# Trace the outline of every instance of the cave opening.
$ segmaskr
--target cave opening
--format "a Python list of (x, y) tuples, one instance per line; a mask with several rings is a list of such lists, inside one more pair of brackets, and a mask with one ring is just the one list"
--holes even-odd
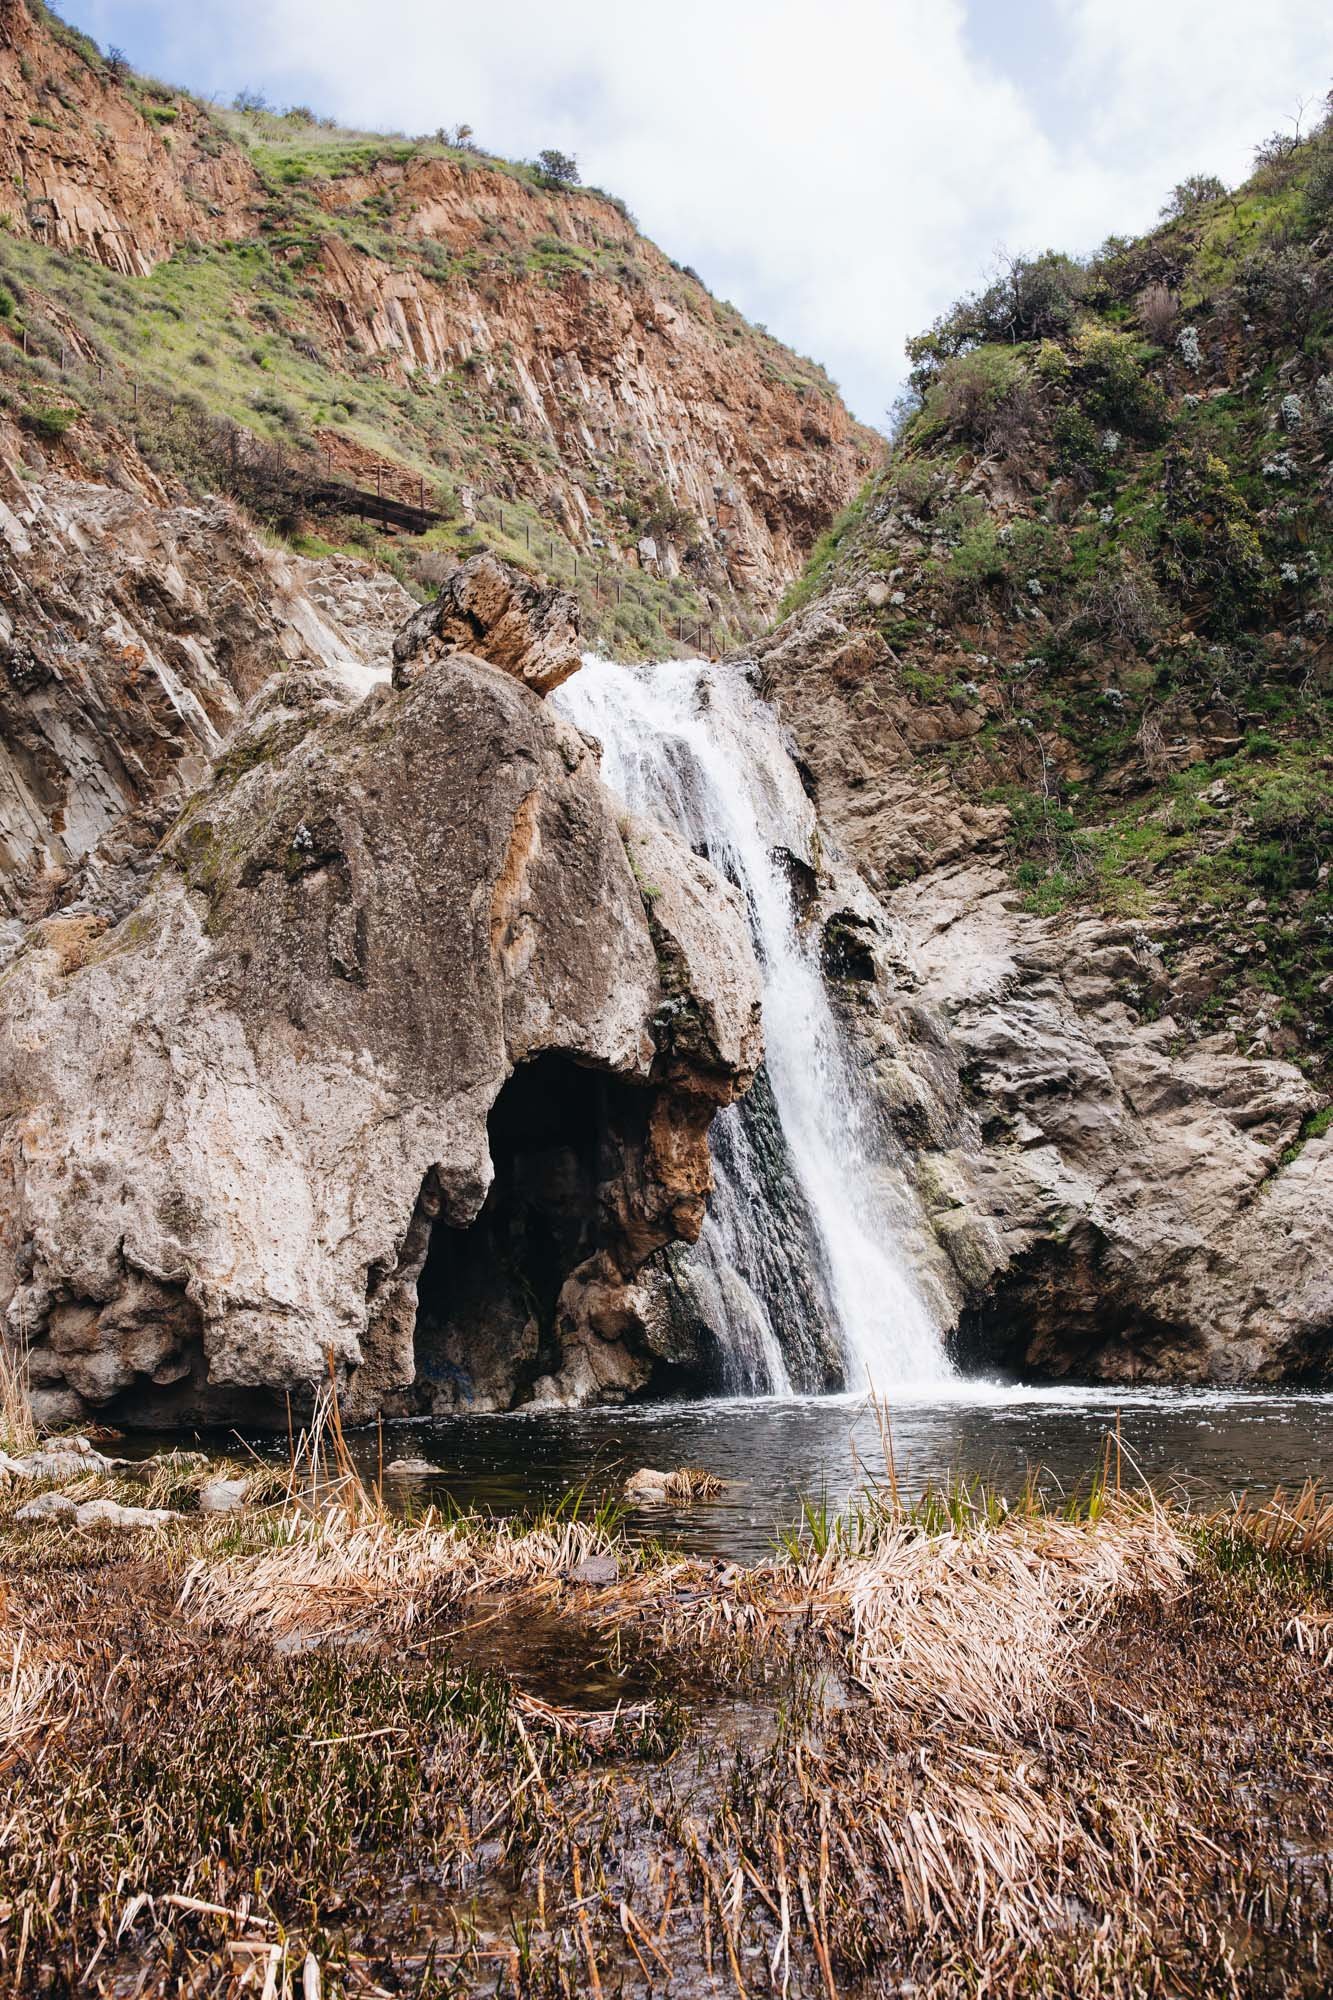
[(494, 1179), (478, 1217), (464, 1229), (435, 1219), (417, 1286), (415, 1350), (418, 1403), (440, 1414), (452, 1409), (509, 1407), (539, 1375), (557, 1365), (555, 1327), (560, 1291), (571, 1272), (607, 1242), (612, 1230), (602, 1191), (625, 1170), (626, 1153), (647, 1118), (648, 1092), (558, 1054), (546, 1052), (515, 1068), (496, 1099), (487, 1125)]

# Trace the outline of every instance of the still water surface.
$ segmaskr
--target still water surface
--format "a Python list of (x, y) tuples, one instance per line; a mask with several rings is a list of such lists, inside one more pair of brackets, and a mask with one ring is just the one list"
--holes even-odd
[[(461, 1417), (385, 1428), (383, 1458), (420, 1458), (440, 1468), (434, 1476), (391, 1486), (419, 1502), (444, 1500), (505, 1513), (553, 1502), (575, 1486), (593, 1497), (616, 1492), (637, 1467), (703, 1466), (730, 1483), (722, 1499), (698, 1507), (635, 1510), (626, 1523), (632, 1533), (660, 1535), (695, 1550), (751, 1561), (771, 1551), (777, 1532), (796, 1517), (803, 1496), (839, 1506), (886, 1468), (878, 1413), (861, 1398), (734, 1400), (527, 1415)], [(913, 1491), (956, 1475), (983, 1479), (1008, 1496), (1018, 1492), (1033, 1467), (1052, 1496), (1087, 1482), (1119, 1417), (1125, 1479), (1138, 1467), (1159, 1491), (1175, 1491), (1204, 1506), (1246, 1489), (1256, 1497), (1314, 1476), (1333, 1478), (1333, 1395), (1176, 1389), (1094, 1390), (999, 1388), (972, 1382), (940, 1397), (897, 1404), (889, 1414), (899, 1484)], [(373, 1476), (380, 1446), (373, 1432), (355, 1437), (357, 1457)]]

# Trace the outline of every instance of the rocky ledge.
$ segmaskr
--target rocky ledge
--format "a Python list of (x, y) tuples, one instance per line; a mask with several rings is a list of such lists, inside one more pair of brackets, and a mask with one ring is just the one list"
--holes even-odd
[(527, 585), (488, 566), (460, 578), (442, 610), (412, 620), (368, 695), (316, 664), (291, 665), (252, 699), (217, 762), (159, 847), (131, 909), (98, 906), (96, 893), (35, 923), (0, 984), (0, 1285), (10, 1330), (27, 1344), (39, 1418), (278, 1423), (333, 1371), (348, 1415), (613, 1398), (700, 1363), (661, 1334), (641, 1271), (658, 1249), (698, 1235), (711, 1179), (706, 1130), (716, 1109), (747, 1087), (761, 1056), (757, 977), (736, 892), (668, 835), (622, 823), (589, 744), (538, 695), (578, 665), (572, 629), (560, 604), (527, 605)]

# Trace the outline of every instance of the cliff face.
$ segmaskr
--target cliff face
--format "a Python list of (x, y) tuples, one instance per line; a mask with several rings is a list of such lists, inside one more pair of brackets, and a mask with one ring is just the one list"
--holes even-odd
[(771, 609), (820, 530), (865, 477), (877, 445), (818, 379), (744, 324), (641, 237), (608, 200), (580, 192), (552, 195), (478, 163), (424, 158), (326, 188), (322, 198), (339, 213), (378, 201), (405, 240), (437, 245), (459, 266), (456, 280), (442, 284), (417, 268), (397, 269), (332, 237), (321, 239), (316, 266), (325, 336), (347, 357), (375, 356), (400, 380), (465, 371), (501, 426), (487, 488), (536, 500), (584, 550), (624, 538), (626, 497), (644, 533), (633, 542), (634, 559), (673, 573), (685, 559), (699, 582)]
[(0, 168), (10, 200), (5, 226), (60, 250), (85, 252), (115, 271), (143, 275), (188, 235), (207, 240), (244, 233), (253, 227), (261, 186), (246, 157), (228, 142), (207, 112), (186, 96), (118, 74), (86, 38), (23, 0), (0, 0)]
[[(250, 704), (224, 752), (138, 880), (87, 875), (79, 901), (31, 928), (0, 983), (1, 1284), (10, 1332), (27, 1346), (39, 1417), (282, 1422), (284, 1391), (301, 1397), (336, 1369), (348, 1414), (612, 1399), (644, 1386), (661, 1363), (700, 1368), (675, 1339), (667, 1350), (635, 1276), (656, 1249), (699, 1234), (710, 1177), (707, 1129), (716, 1108), (747, 1087), (760, 1057), (758, 988), (737, 894), (678, 842), (622, 828), (587, 743), (533, 691), (578, 667), (567, 604), (483, 564), (457, 591), (471, 618), (465, 651), (449, 619), (409, 622), (389, 656), (286, 668)], [(310, 601), (291, 593), (289, 625), (329, 630)], [(638, 853), (655, 877), (651, 921), (631, 856)]]
[(78, 872), (95, 849), (94, 878), (132, 884), (189, 793), (200, 783), (247, 700), (273, 675), (295, 668), (322, 668), (357, 676), (366, 658), (387, 658), (393, 633), (414, 603), (391, 575), (343, 557), (316, 565), (261, 545), (225, 501), (166, 505), (147, 482), (95, 483), (84, 478), (24, 477), (18, 437), (0, 429), (0, 910), (12, 919), (35, 916), (79, 894)]
[(957, 308), (916, 347), (922, 401), (891, 464), (820, 552), (789, 619), (758, 650), (828, 829), (881, 897), (895, 942), (888, 981), (850, 993), (871, 1074), (907, 1145), (942, 1262), (945, 1312), (968, 1359), (1052, 1375), (1225, 1381), (1325, 1375), (1333, 1352), (1333, 1149), (1328, 1096), (1333, 997), (1333, 651), (1330, 646), (1333, 232), (1333, 130), (1266, 166), (1248, 189), (1192, 209), (1140, 244), (1117, 246), (1089, 268), (1047, 257)]
[[(853, 422), (824, 373), (754, 327), (639, 234), (623, 205), (593, 190), (546, 184), (534, 169), (445, 144), (340, 132), (304, 113), (216, 112), (103, 58), (92, 43), (25, 0), (0, 3), (0, 158), (17, 194), (0, 240), (0, 356), (18, 407), (38, 429), (64, 410), (129, 432), (161, 474), (200, 494), (227, 484), (284, 526), (344, 547), (354, 540), (408, 574), (483, 545), (576, 587), (586, 624), (623, 653), (654, 647), (684, 624), (744, 630), (773, 608), (825, 524), (858, 488), (880, 449), (877, 436)], [(205, 432), (209, 420), (240, 427), (252, 471), (257, 439), (268, 479), (237, 482), (237, 460)], [(422, 516), (379, 535), (365, 494), (416, 503)], [(361, 500), (323, 491), (335, 479), (361, 490)]]

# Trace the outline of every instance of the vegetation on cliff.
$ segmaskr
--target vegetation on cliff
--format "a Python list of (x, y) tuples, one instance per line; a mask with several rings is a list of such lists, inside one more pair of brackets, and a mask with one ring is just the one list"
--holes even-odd
[[(576, 588), (591, 629), (628, 654), (661, 648), (663, 632), (710, 628), (718, 647), (768, 610), (829, 516), (853, 493), (872, 461), (874, 437), (851, 421), (822, 369), (792, 354), (640, 235), (622, 200), (569, 182), (574, 162), (514, 163), (483, 153), (462, 130), (420, 138), (347, 131), (299, 106), (279, 114), (248, 93), (226, 112), (134, 72), (34, 2), (4, 0), (0, 44), (9, 199), (0, 198), (0, 405), (39, 447), (95, 472), (131, 444), (161, 476), (195, 493), (229, 491), (305, 552), (347, 549), (385, 560), (408, 586), (428, 590), (453, 556), (486, 546)], [(410, 516), (383, 523), (373, 500), (398, 501)]]
[(1278, 136), (1258, 149), (1253, 178), (1234, 192), (1199, 176), (1172, 192), (1161, 226), (1141, 241), (1112, 240), (1086, 263), (1055, 253), (1014, 259), (909, 346), (912, 375), (890, 463), (824, 537), (784, 609), (826, 602), (874, 637), (876, 684), (914, 719), (914, 754), (954, 786), (962, 808), (990, 808), (1027, 907), (1043, 914), (1088, 907), (1134, 919), (1160, 944), (1176, 1018), (1239, 1031), (1246, 1049), (1285, 1055), (1326, 1076), (1333, 1021), (1333, 117), (1302, 141)]

